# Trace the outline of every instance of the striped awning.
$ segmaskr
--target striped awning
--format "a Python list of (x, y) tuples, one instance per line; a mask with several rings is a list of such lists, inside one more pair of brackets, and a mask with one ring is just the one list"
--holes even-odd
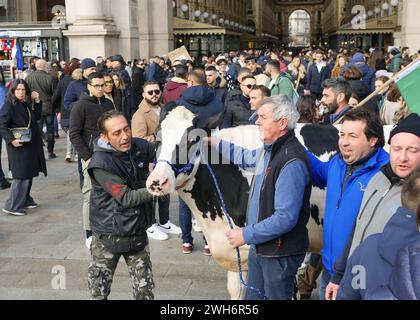
[(240, 33), (234, 32), (222, 27), (204, 23), (190, 20), (182, 19), (174, 17), (173, 24), (173, 31), (175, 35), (236, 35), (240, 36)]
[(398, 19), (397, 15), (392, 15), (392, 16), (376, 18), (367, 20), (365, 27), (358, 29), (359, 25), (354, 27), (351, 23), (344, 25), (338, 30), (337, 30), (336, 34), (341, 35), (360, 35), (383, 34), (390, 34), (395, 32), (398, 23)]

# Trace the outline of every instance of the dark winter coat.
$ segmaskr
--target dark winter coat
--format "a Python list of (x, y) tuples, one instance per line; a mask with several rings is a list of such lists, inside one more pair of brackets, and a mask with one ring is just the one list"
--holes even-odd
[(135, 107), (137, 109), (143, 99), (142, 93), (143, 91), (143, 87), (146, 80), (145, 77), (145, 70), (140, 68), (135, 68), (132, 75), (132, 79), (131, 96), (132, 100)]
[[(349, 82), (353, 92), (354, 93), (358, 96), (360, 102), (362, 101), (371, 94), (371, 92), (364, 82), (361, 80), (350, 80)], [(379, 114), (378, 103), (377, 105), (377, 100), (373, 98), (368, 102), (364, 105), (365, 108), (374, 113)]]
[(225, 109), (223, 104), (220, 100), (216, 98), (214, 93), (208, 86), (196, 86), (187, 89), (182, 93), (181, 98), (177, 100), (176, 105), (185, 107), (196, 115), (195, 124), (196, 127), (206, 130), (210, 129), (214, 129), (221, 125)]
[(137, 110), (138, 106), (134, 105), (133, 100), (131, 96), (131, 91), (126, 89), (116, 89), (113, 96), (116, 108), (118, 111), (123, 113), (127, 120), (131, 123), (132, 118), (134, 114)]
[[(92, 179), (92, 188), (90, 208), (90, 220), (93, 232), (100, 235), (110, 235), (118, 237), (136, 237), (141, 239), (142, 248), (135, 248), (140, 250), (147, 244), (147, 238), (146, 229), (151, 225), (152, 205), (152, 197), (145, 188), (149, 165), (155, 158), (154, 146), (142, 139), (133, 139), (131, 151), (124, 153), (118, 152), (109, 145), (105, 145), (98, 140), (94, 146), (94, 153), (88, 171)], [(122, 251), (134, 251), (133, 248)]]
[(80, 98), (82, 94), (88, 96), (87, 85), (87, 79), (84, 78), (81, 69), (79, 69), (74, 71), (72, 77), (74, 81), (72, 81), (69, 85), (65, 94), (64, 101), (64, 108), (70, 112), (75, 104)]
[(221, 77), (218, 77), (216, 81), (216, 86), (212, 88), (210, 88), (214, 91), (216, 98), (223, 102), (224, 104), (228, 93), (227, 87), (227, 83), (225, 79)]
[(399, 252), (394, 266), (392, 272), (389, 283), (388, 285), (372, 291), (368, 290), (365, 300), (420, 300), (420, 240), (417, 240)]
[(308, 71), (306, 84), (305, 89), (310, 91), (310, 92), (318, 95), (322, 93), (323, 91), (322, 86), (323, 82), (331, 77), (331, 71), (332, 71), (329, 65), (327, 63), (321, 70), (319, 73), (316, 63), (313, 63), (310, 67)]
[(92, 150), (91, 146), (92, 138), (95, 138), (98, 134), (97, 122), (102, 115), (106, 112), (114, 109), (113, 103), (108, 99), (104, 97), (100, 99), (86, 95), (81, 97), (81, 98), (74, 106), (71, 112), (70, 121), (70, 139), (79, 155), (79, 157), (86, 161), (92, 157)]
[(37, 70), (29, 75), (27, 79), (27, 82), (31, 90), (31, 91), (35, 91), (39, 93), (40, 99), (42, 103), (42, 116), (49, 116), (53, 115), (53, 113), (57, 111), (53, 107), (52, 98), (55, 92), (57, 86), (58, 80), (54, 77), (46, 73), (47, 72)]
[[(42, 103), (34, 104), (33, 108), (26, 103), (17, 101), (15, 102), (7, 101), (0, 113), (0, 135), (5, 141), (7, 145), (8, 157), (10, 167), (14, 179), (21, 180), (28, 180), (38, 176), (41, 171), (47, 176), (47, 171), (41, 135), (37, 122), (42, 117)], [(31, 113), (31, 121), (30, 128), (32, 132), (32, 141), (19, 148), (15, 148), (11, 143), (14, 139), (10, 128), (27, 128), (29, 121), (28, 107)]]
[(249, 124), (249, 120), (254, 112), (251, 108), (249, 102), (245, 96), (244, 97), (240, 90), (234, 90), (228, 93), (225, 104), (226, 110), (224, 121), (222, 128), (225, 129)]
[(55, 92), (52, 98), (52, 102), (56, 110), (60, 110), (61, 114), (61, 123), (62, 127), (67, 128), (69, 127), (70, 111), (72, 111), (64, 107), (64, 100), (66, 93), (67, 89), (72, 81), (73, 81), (72, 77), (65, 75), (59, 82)]
[[(383, 233), (370, 236), (356, 249), (347, 262), (346, 271), (340, 285), (338, 299), (347, 300), (357, 300), (364, 299), (368, 289), (374, 290), (383, 285), (387, 285), (393, 268), (396, 264), (398, 252), (405, 247), (420, 237), (416, 222), (416, 214), (404, 208), (399, 208), (397, 212), (386, 225)], [(360, 266), (364, 268), (366, 284), (365, 288), (354, 288), (353, 284), (354, 278), (354, 268)]]

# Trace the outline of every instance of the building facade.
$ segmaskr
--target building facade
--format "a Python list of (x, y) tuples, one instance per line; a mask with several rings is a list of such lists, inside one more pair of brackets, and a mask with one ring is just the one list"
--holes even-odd
[(340, 46), (355, 47), (377, 47), (386, 49), (391, 46), (407, 46), (416, 52), (420, 47), (420, 21), (415, 14), (420, 11), (420, 1), (415, 0), (225, 0), (5, 0), (0, 0), (0, 63), (4, 64), (15, 57), (18, 43), (25, 63), (32, 56), (39, 56), (51, 60), (104, 56), (121, 53), (127, 61), (140, 57), (162, 56), (180, 46), (185, 46), (194, 55), (252, 48), (325, 46), (335, 48)]

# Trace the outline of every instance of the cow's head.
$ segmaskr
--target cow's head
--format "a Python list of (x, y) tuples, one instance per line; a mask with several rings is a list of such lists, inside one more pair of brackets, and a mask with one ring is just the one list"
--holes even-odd
[(150, 193), (156, 196), (162, 196), (172, 193), (186, 185), (197, 169), (200, 163), (202, 148), (202, 139), (207, 133), (202, 130), (196, 129), (196, 115), (184, 107), (177, 107), (173, 106), (161, 120), (161, 139), (162, 143), (158, 151), (158, 158), (153, 171), (148, 178), (146, 185)]

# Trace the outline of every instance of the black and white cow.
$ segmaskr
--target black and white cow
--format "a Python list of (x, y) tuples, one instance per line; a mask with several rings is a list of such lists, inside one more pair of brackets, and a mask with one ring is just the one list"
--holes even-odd
[[(177, 107), (171, 111), (161, 123), (162, 144), (160, 148), (158, 161), (147, 182), (148, 191), (157, 197), (177, 192), (190, 208), (195, 218), (202, 229), (206, 238), (214, 259), (222, 268), (228, 271), (228, 291), (233, 300), (243, 298), (244, 291), (238, 277), (238, 263), (237, 252), (231, 248), (225, 235), (230, 229), (228, 220), (222, 209), (222, 205), (212, 176), (206, 164), (208, 159), (212, 158), (211, 166), (225, 202), (227, 211), (231, 216), (235, 227), (244, 227), (246, 220), (247, 201), (249, 196), (251, 176), (230, 162), (219, 158), (214, 161), (218, 154), (214, 149), (203, 149), (201, 140), (207, 133), (194, 132), (194, 121), (195, 115), (184, 107)], [(310, 150), (323, 161), (327, 161), (338, 151), (338, 129), (332, 126), (310, 125), (299, 125), (296, 131), (298, 139)], [(308, 226), (310, 245), (309, 251), (319, 253), (322, 248), (322, 222), (325, 203), (325, 196), (322, 190), (313, 190), (311, 217)], [(251, 150), (259, 149), (262, 145), (256, 126), (245, 126), (217, 132), (217, 136), (221, 139)], [(242, 260), (242, 270), (246, 272), (249, 247), (245, 246), (240, 249)], [(186, 150), (189, 154), (188, 161), (179, 161)]]

